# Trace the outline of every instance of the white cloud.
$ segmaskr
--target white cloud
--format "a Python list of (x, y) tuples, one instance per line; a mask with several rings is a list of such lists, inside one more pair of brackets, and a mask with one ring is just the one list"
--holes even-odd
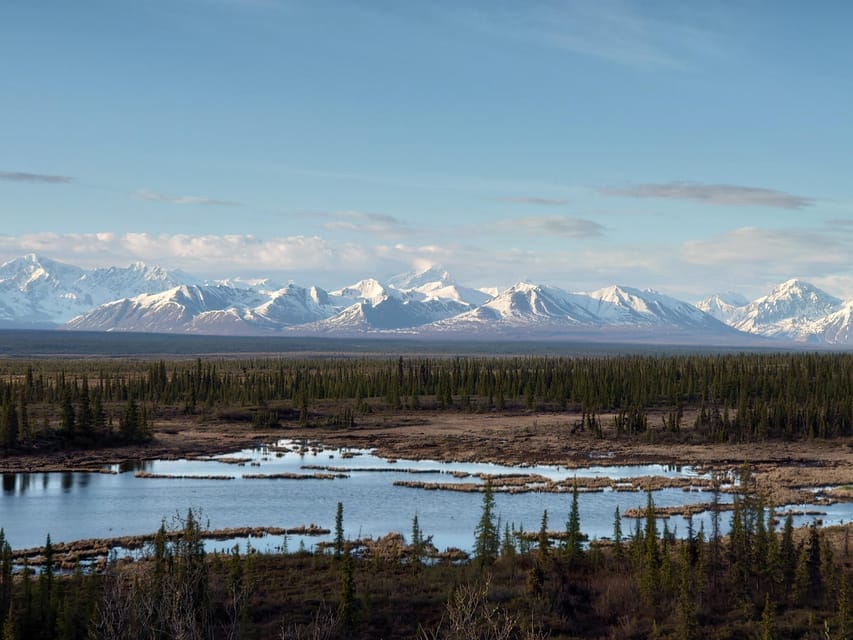
[(406, 224), (394, 216), (356, 211), (344, 211), (340, 212), (317, 214), (321, 218), (329, 220), (323, 224), (323, 228), (332, 231), (342, 231), (380, 235), (397, 235), (409, 233), (413, 230)]
[(535, 196), (518, 196), (514, 197), (498, 197), (493, 199), (498, 201), (519, 204), (545, 206), (560, 206), (568, 204), (570, 200)]
[(133, 195), (133, 197), (140, 200), (170, 204), (185, 205), (208, 206), (242, 206), (237, 202), (196, 196), (176, 195), (171, 195), (159, 192), (148, 190), (138, 190)]
[(544, 234), (575, 238), (586, 238), (604, 236), (605, 227), (591, 220), (567, 216), (526, 216), (499, 220), (486, 226), (483, 230), (505, 233), (521, 233), (539, 235)]

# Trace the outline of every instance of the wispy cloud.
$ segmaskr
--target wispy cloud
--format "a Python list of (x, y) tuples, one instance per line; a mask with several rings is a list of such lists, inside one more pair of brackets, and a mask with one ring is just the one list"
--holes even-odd
[(636, 68), (653, 69), (663, 68), (682, 69), (690, 67), (695, 60), (724, 54), (726, 47), (721, 43), (723, 38), (711, 12), (693, 4), (690, 11), (658, 13), (651, 3), (636, 3), (619, 0), (534, 0), (523, 4), (503, 3), (489, 5), (487, 10), (464, 6), (454, 12), (456, 19), (472, 28), (500, 37), (531, 43), (575, 54), (597, 58)]
[(635, 198), (649, 198), (687, 200), (713, 205), (734, 206), (769, 207), (796, 210), (814, 205), (815, 200), (812, 198), (764, 188), (748, 186), (721, 184), (705, 184), (690, 182), (671, 182), (659, 184), (643, 184), (620, 187), (603, 187), (598, 190), (605, 195)]
[(499, 220), (489, 226), (489, 230), (508, 233), (544, 234), (575, 238), (587, 238), (604, 236), (605, 227), (593, 221), (581, 218), (565, 216), (526, 216)]
[(684, 242), (681, 258), (688, 263), (724, 268), (729, 265), (738, 265), (780, 275), (795, 273), (825, 273), (847, 267), (852, 246), (847, 236), (840, 236), (807, 229), (770, 229), (754, 227), (742, 227), (715, 238)]
[(826, 221), (826, 225), (831, 228), (838, 230), (849, 231), (853, 231), (853, 219), (832, 219)]
[(547, 206), (560, 206), (568, 204), (568, 199), (559, 199), (542, 197), (528, 196), (520, 196), (518, 197), (497, 197), (492, 199), (494, 200), (504, 202), (520, 204)]
[(16, 172), (0, 171), (0, 181), (49, 184), (64, 184), (73, 182), (75, 178), (67, 176), (46, 174), (39, 174), (24, 172)]
[(413, 230), (406, 223), (391, 215), (354, 211), (343, 211), (331, 213), (317, 214), (322, 218), (329, 219), (323, 225), (324, 229), (336, 231), (345, 231), (378, 235), (395, 235), (409, 233)]
[(180, 205), (213, 206), (242, 206), (237, 202), (196, 196), (176, 195), (171, 195), (159, 192), (148, 190), (138, 190), (133, 195), (134, 198), (146, 201)]

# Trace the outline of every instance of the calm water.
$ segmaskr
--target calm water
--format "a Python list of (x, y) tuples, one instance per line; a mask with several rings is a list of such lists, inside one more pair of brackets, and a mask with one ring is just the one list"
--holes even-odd
[[(431, 482), (480, 482), (476, 477), (456, 479), (449, 472), (464, 471), (472, 474), (531, 473), (557, 480), (585, 476), (624, 478), (650, 475), (700, 477), (692, 468), (649, 465), (572, 469), (550, 466), (511, 467), (491, 464), (400, 460), (392, 464), (365, 451), (351, 451), (355, 456), (346, 459), (339, 450), (305, 448), (292, 441), (280, 441), (277, 447), (246, 450), (220, 457), (250, 459), (243, 466), (210, 460), (151, 461), (113, 475), (93, 473), (4, 474), (0, 499), (0, 524), (14, 549), (42, 545), (48, 532), (54, 541), (139, 534), (156, 530), (164, 518), (167, 522), (191, 508), (202, 512), (204, 524), (212, 528), (251, 526), (292, 527), (312, 523), (333, 530), (337, 502), (343, 502), (345, 532), (348, 537), (381, 536), (393, 530), (409, 536), (415, 512), (422, 530), (441, 549), (452, 546), (470, 550), (482, 502), (482, 494), (445, 491), (431, 491), (392, 486), (395, 479)], [(543, 511), (548, 509), (550, 530), (564, 530), (571, 500), (570, 494), (535, 493), (511, 494), (495, 493), (496, 509), (502, 520), (531, 531), (538, 530)], [(609, 492), (579, 494), (581, 529), (592, 538), (611, 536), (615, 508), (622, 510), (645, 505), (645, 493)], [(244, 479), (243, 474), (314, 473), (304, 466), (331, 466), (350, 475), (332, 480)], [(710, 494), (666, 489), (653, 493), (658, 507), (710, 501)], [(839, 504), (824, 509), (826, 525), (849, 520), (853, 515), (853, 505)], [(216, 475), (235, 476), (234, 480), (136, 478), (134, 469), (156, 474), (193, 476)], [(251, 541), (254, 547), (266, 550), (282, 545), (281, 536)], [(669, 520), (669, 528), (683, 534), (688, 524), (677, 516)], [(300, 537), (289, 537), (288, 548), (293, 551), (300, 543)], [(623, 533), (630, 533), (634, 521), (623, 518)], [(301, 539), (308, 548), (323, 537)], [(226, 549), (231, 543), (218, 541), (212, 546)], [(705, 529), (710, 532), (710, 519), (704, 516)], [(693, 518), (697, 530), (704, 517)], [(726, 525), (730, 517), (725, 512), (720, 520)], [(810, 522), (812, 518), (798, 518), (798, 524)]]

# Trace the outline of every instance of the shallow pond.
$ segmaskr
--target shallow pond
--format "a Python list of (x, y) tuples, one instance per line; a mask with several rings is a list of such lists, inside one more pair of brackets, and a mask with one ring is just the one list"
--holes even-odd
[[(0, 524), (14, 549), (41, 545), (49, 532), (53, 541), (114, 537), (147, 533), (191, 509), (202, 514), (202, 524), (212, 529), (252, 526), (293, 527), (311, 523), (333, 530), (337, 502), (343, 503), (345, 536), (352, 538), (367, 536), (378, 537), (395, 530), (409, 537), (413, 517), (416, 513), (422, 530), (440, 550), (448, 547), (471, 548), (483, 495), (453, 491), (432, 491), (394, 486), (396, 480), (414, 480), (430, 482), (482, 482), (476, 474), (537, 474), (553, 480), (587, 477), (631, 478), (640, 476), (701, 477), (693, 468), (656, 465), (598, 466), (576, 469), (551, 466), (510, 467), (492, 464), (401, 460), (393, 462), (376, 457), (367, 451), (326, 449), (319, 445), (284, 440), (271, 447), (260, 447), (205, 459), (145, 462), (109, 473), (44, 473), (3, 475), (0, 497)], [(496, 512), (504, 523), (522, 524), (526, 531), (536, 531), (547, 508), (550, 530), (564, 530), (571, 501), (570, 494), (529, 492), (519, 494), (495, 493)], [(579, 494), (581, 528), (591, 539), (611, 536), (615, 507), (624, 513), (628, 508), (645, 506), (645, 493), (606, 491)], [(653, 493), (656, 506), (673, 506), (710, 501), (710, 493), (664, 488)], [(333, 479), (248, 479), (244, 474), (314, 474), (347, 474)], [(853, 505), (841, 504), (819, 509), (829, 512), (822, 520), (828, 525), (853, 518)], [(281, 536), (251, 540), (255, 548), (271, 550), (283, 545)], [(287, 542), (289, 550), (325, 539), (291, 536)], [(679, 516), (668, 520), (668, 528), (683, 536), (688, 523)], [(693, 519), (696, 529), (702, 521), (710, 533), (710, 516), (703, 514)], [(634, 521), (625, 517), (622, 526), (626, 536), (632, 531)], [(183, 477), (153, 478), (138, 477), (136, 473)], [(226, 548), (233, 543), (211, 542), (212, 548)], [(807, 524), (814, 518), (798, 517), (796, 524)], [(721, 521), (726, 527), (730, 516), (723, 512)], [(209, 476), (232, 477), (227, 481)]]

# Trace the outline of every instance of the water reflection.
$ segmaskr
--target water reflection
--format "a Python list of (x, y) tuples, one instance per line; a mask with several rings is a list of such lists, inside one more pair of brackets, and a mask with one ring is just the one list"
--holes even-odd
[(149, 471), (153, 465), (153, 461), (145, 460), (129, 460), (113, 466), (120, 473), (143, 471)]
[(4, 473), (2, 481), (3, 485), (3, 493), (14, 493), (15, 491), (17, 474), (11, 473)]

